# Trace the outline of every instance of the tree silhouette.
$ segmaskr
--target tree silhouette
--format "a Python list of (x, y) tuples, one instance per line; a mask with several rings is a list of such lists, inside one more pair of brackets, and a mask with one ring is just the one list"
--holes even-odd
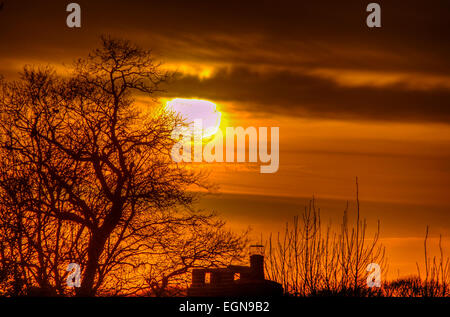
[[(126, 41), (102, 37), (102, 47), (95, 50), (85, 59), (78, 59), (70, 73), (59, 75), (49, 68), (37, 68), (26, 67), (18, 81), (1, 83), (0, 102), (0, 140), (1, 144), (0, 181), (0, 263), (3, 274), (3, 283), (16, 295), (36, 287), (46, 294), (68, 294), (65, 282), (67, 263), (80, 263), (82, 270), (81, 287), (76, 290), (77, 295), (86, 296), (115, 293), (133, 289), (124, 282), (133, 280), (133, 273), (145, 267), (150, 257), (167, 253), (168, 246), (160, 244), (168, 232), (179, 231), (184, 227), (200, 226), (209, 233), (208, 238), (224, 237), (218, 251), (231, 254), (237, 258), (243, 247), (242, 238), (225, 232), (212, 215), (192, 210), (191, 205), (196, 196), (190, 190), (196, 186), (207, 186), (205, 175), (181, 163), (174, 163), (169, 154), (175, 141), (171, 137), (172, 130), (185, 123), (179, 116), (154, 106), (144, 111), (133, 98), (137, 93), (154, 99), (169, 78), (154, 60), (152, 54)], [(208, 255), (194, 257), (193, 266)]]
[(357, 179), (356, 184), (356, 225), (350, 225), (348, 218), (348, 203), (344, 213), (343, 218), (338, 231), (333, 230), (331, 224), (326, 227), (322, 225), (320, 210), (313, 199), (301, 215), (294, 217), (293, 223), (287, 223), (284, 234), (279, 234), (273, 239), (271, 235), (267, 242), (268, 248), (268, 254), (266, 264), (266, 270), (269, 277), (282, 284), (286, 293), (295, 296), (317, 296), (328, 295), (366, 296), (377, 294), (377, 288), (371, 289), (367, 287), (368, 272), (365, 270), (370, 263), (378, 263), (384, 273), (387, 269), (387, 263), (384, 246), (379, 242), (380, 230), (380, 224), (378, 220), (377, 228), (372, 239), (368, 238), (366, 234), (367, 228), (366, 220), (360, 217), (360, 211)]

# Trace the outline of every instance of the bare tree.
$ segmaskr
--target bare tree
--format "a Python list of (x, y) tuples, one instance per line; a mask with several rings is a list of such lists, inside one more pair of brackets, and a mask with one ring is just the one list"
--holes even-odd
[(429, 255), (428, 246), (429, 228), (427, 225), (424, 241), (424, 273), (422, 276), (418, 262), (416, 263), (418, 274), (418, 279), (420, 287), (420, 295), (427, 297), (434, 297), (439, 296), (444, 297), (450, 295), (449, 285), (450, 281), (450, 258), (444, 256), (444, 253), (442, 245), (442, 235), (439, 236), (439, 241), (438, 245), (439, 249), (439, 257), (433, 256), (433, 259)]
[(148, 264), (147, 268), (144, 272), (151, 295), (161, 296), (178, 295), (186, 295), (185, 291), (191, 280), (188, 271), (194, 268), (200, 268), (223, 267), (235, 263), (241, 263), (244, 259), (244, 255), (243, 251), (247, 244), (247, 240), (241, 236), (237, 236), (226, 230), (223, 221), (217, 220), (211, 214), (211, 218), (192, 218), (190, 222), (184, 222), (176, 226), (161, 228), (165, 234), (161, 235), (154, 248), (153, 262)]
[(366, 235), (367, 224), (365, 220), (360, 219), (359, 200), (358, 189), (356, 197), (357, 203), (356, 226), (348, 226), (348, 205), (344, 213), (343, 220), (341, 224), (341, 230), (337, 232), (333, 231), (330, 223), (326, 228), (322, 227), (320, 211), (317, 207), (314, 198), (303, 213), (301, 220), (296, 216), (291, 226), (288, 222), (284, 234), (279, 233), (276, 239), (268, 238), (268, 261), (266, 261), (266, 270), (269, 277), (283, 285), (286, 293), (296, 296), (323, 295), (366, 295), (371, 294), (366, 286), (367, 273), (366, 268), (369, 263), (378, 263), (384, 272), (386, 268), (384, 248), (379, 242), (379, 223), (373, 239), (368, 242)]
[[(211, 216), (196, 212), (190, 207), (195, 198), (192, 189), (197, 186), (207, 187), (205, 175), (172, 160), (169, 153), (175, 141), (171, 136), (172, 130), (184, 124), (181, 117), (150, 104), (145, 110), (139, 107), (133, 97), (137, 93), (154, 98), (162, 89), (169, 77), (153, 59), (152, 54), (126, 41), (102, 37), (102, 47), (95, 50), (85, 59), (79, 59), (72, 70), (60, 76), (48, 68), (25, 68), (19, 81), (2, 83), (0, 101), (0, 133), (1, 155), (0, 168), (1, 244), (11, 244), (1, 256), (0, 263), (13, 260), (21, 271), (21, 277), (27, 284), (61, 294), (68, 293), (64, 281), (67, 274), (65, 270), (68, 263), (75, 262), (81, 265), (83, 273), (81, 285), (76, 294), (83, 296), (111, 293), (119, 279), (144, 265), (152, 251), (165, 235), (160, 229), (163, 224), (170, 230), (171, 225), (200, 223)], [(241, 238), (232, 236), (231, 245)], [(9, 241), (11, 231), (16, 235)], [(203, 230), (215, 230), (213, 226)], [(184, 210), (181, 216), (177, 210)]]
[(415, 276), (402, 277), (384, 284), (383, 287), (383, 296), (400, 297), (446, 297), (450, 296), (450, 290), (449, 286), (450, 280), (450, 258), (445, 256), (442, 244), (442, 235), (439, 235), (439, 240), (438, 244), (439, 252), (438, 256), (434, 255), (431, 259), (428, 248), (429, 228), (427, 225), (424, 241), (424, 266), (422, 271), (418, 263), (416, 263), (417, 269), (417, 275)]

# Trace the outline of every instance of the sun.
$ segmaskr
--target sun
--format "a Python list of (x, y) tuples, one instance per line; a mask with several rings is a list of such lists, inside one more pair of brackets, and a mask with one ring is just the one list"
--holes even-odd
[(202, 134), (202, 139), (208, 138), (214, 135), (218, 130), (220, 125), (221, 119), (221, 112), (218, 111), (216, 104), (210, 101), (197, 99), (190, 99), (176, 98), (166, 102), (166, 108), (171, 111), (173, 111), (181, 115), (181, 116), (189, 125), (193, 125), (195, 120), (201, 120), (202, 126), (203, 127)]

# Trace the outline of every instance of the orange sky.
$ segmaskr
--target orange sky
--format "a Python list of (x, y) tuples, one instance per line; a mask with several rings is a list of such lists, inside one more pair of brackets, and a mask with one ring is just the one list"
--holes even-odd
[(426, 226), (431, 228), (430, 248), (437, 254), (438, 235), (443, 234), (445, 250), (450, 250), (450, 179), (449, 175), (450, 129), (448, 125), (437, 123), (422, 124), (414, 123), (329, 120), (294, 118), (285, 116), (273, 117), (267, 120), (259, 118), (238, 120), (249, 115), (235, 112), (230, 117), (239, 117), (228, 121), (245, 126), (280, 126), (280, 170), (274, 174), (259, 174), (259, 165), (213, 164), (211, 178), (220, 185), (220, 195), (208, 198), (204, 204), (224, 215), (236, 227), (241, 229), (251, 226), (254, 239), (259, 239), (260, 235), (283, 230), (284, 223), (300, 212), (314, 194), (327, 222), (330, 218), (335, 225), (339, 223), (347, 200), (353, 201), (355, 197), (355, 176), (359, 177), (362, 213), (368, 220), (369, 228), (375, 229), (378, 218), (381, 222), (382, 242), (386, 245), (390, 264), (389, 277), (416, 273), (416, 262), (423, 263), (423, 239)]
[(37, 7), (34, 1), (5, 1), (4, 10), (0, 12), (0, 71), (7, 79), (15, 78), (24, 64), (51, 64), (59, 70), (76, 57), (84, 55), (98, 44), (98, 35), (105, 34), (127, 38), (153, 50), (166, 69), (179, 71), (175, 79), (168, 87), (164, 98), (198, 98), (216, 102), (225, 119), (221, 126), (280, 126), (280, 168), (276, 174), (260, 174), (258, 168), (243, 164), (213, 164), (211, 177), (220, 187), (221, 195), (205, 198), (202, 204), (217, 210), (236, 228), (252, 225), (256, 237), (262, 232), (276, 231), (297, 212), (312, 194), (318, 198), (329, 218), (338, 221), (347, 201), (355, 198), (354, 178), (359, 176), (362, 213), (372, 222), (381, 219), (382, 235), (390, 260), (391, 273), (415, 274), (415, 261), (422, 261), (422, 239), (427, 224), (431, 225), (431, 237), (443, 234), (447, 255), (450, 250), (450, 84), (449, 1), (437, 1), (427, 4), (422, 1), (408, 1), (408, 6), (381, 0), (383, 28), (370, 31), (365, 25), (365, 6), (359, 1), (318, 1), (303, 3), (296, 1), (229, 1), (222, 3), (207, 1), (163, 1), (159, 2), (137, 1), (78, 1), (82, 8), (82, 28), (69, 30), (65, 25), (65, 5), (45, 0)]

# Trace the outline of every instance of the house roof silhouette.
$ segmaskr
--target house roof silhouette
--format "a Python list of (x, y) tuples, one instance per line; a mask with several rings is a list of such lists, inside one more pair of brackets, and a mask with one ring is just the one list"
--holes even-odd
[(199, 269), (192, 270), (192, 283), (188, 290), (188, 296), (282, 296), (283, 290), (281, 284), (265, 279), (264, 272), (264, 263), (263, 246), (258, 245), (254, 245), (249, 249), (252, 251), (250, 255), (250, 266), (241, 266), (231, 265), (225, 268)]

